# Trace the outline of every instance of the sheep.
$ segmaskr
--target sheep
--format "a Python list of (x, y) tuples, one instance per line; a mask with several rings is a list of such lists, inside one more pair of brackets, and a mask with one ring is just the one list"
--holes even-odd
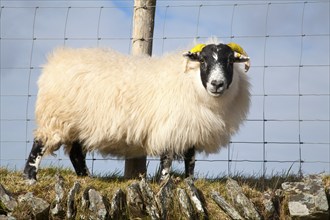
[(160, 156), (161, 161), (160, 165), (161, 175), (166, 176), (169, 172), (173, 156), (178, 155), (185, 159), (185, 176), (193, 176), (195, 161), (195, 151), (207, 154), (218, 152), (221, 148), (227, 146), (232, 135), (236, 133), (247, 115), (250, 103), (250, 97), (248, 77), (241, 65), (233, 64), (248, 62), (250, 58), (234, 51), (230, 45), (214, 42), (182, 54), (180, 51), (157, 57), (135, 56), (125, 55), (110, 49), (94, 48), (84, 48), (80, 49), (64, 48), (56, 49), (49, 57), (38, 82), (39, 91), (37, 97), (35, 114), (37, 127), (34, 133), (34, 142), (24, 169), (24, 175), (28, 180), (35, 181), (42, 157), (52, 154), (62, 146), (70, 159), (78, 176), (89, 175), (85, 160), (86, 152), (96, 151), (102, 155), (130, 158), (145, 156)]

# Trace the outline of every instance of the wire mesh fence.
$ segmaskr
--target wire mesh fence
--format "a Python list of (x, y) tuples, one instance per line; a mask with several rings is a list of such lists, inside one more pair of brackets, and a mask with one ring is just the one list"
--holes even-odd
[[(329, 1), (234, 1), (165, 1), (157, 0), (156, 12), (153, 55), (158, 56), (179, 48), (188, 48), (195, 42), (202, 42), (213, 36), (224, 42), (234, 41), (243, 46), (251, 58), (252, 65), (249, 71), (252, 87), (252, 104), (248, 118), (238, 134), (233, 137), (228, 147), (213, 155), (198, 155), (196, 168), (198, 175), (202, 177), (223, 174), (271, 175), (289, 170), (294, 173), (309, 173), (330, 172), (330, 112), (329, 17)], [(38, 89), (36, 83), (48, 55), (54, 48), (62, 46), (75, 47), (110, 47), (124, 53), (130, 53), (133, 7), (133, 1), (5, 1), (1, 1), (1, 109), (0, 166), (18, 169), (22, 169), (31, 147), (35, 125), (34, 108)], [(124, 162), (120, 159), (100, 157), (97, 153), (90, 153), (88, 157), (88, 165), (93, 173), (123, 171)], [(48, 157), (43, 160), (42, 165), (71, 166), (67, 157), (59, 150), (57, 157)], [(158, 158), (148, 158), (148, 172), (153, 174), (158, 164)], [(180, 169), (183, 165), (173, 164)]]

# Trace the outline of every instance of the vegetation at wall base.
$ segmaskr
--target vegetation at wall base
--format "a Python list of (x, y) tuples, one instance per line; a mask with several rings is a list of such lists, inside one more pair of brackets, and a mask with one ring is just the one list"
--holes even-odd
[[(54, 201), (56, 194), (54, 189), (56, 181), (55, 176), (58, 174), (63, 177), (65, 195), (62, 206), (66, 208), (66, 196), (76, 181), (79, 181), (81, 188), (76, 197), (76, 202), (81, 203), (84, 189), (89, 188), (93, 188), (102, 194), (106, 198), (111, 199), (117, 189), (121, 189), (125, 192), (128, 186), (130, 186), (133, 182), (140, 181), (139, 179), (131, 180), (127, 180), (122, 177), (119, 172), (108, 174), (97, 175), (94, 177), (78, 177), (71, 169), (50, 167), (39, 170), (37, 183), (29, 186), (23, 178), (21, 171), (12, 171), (5, 168), (0, 168), (0, 182), (13, 196), (17, 201), (17, 197), (31, 191), (35, 197), (42, 198), (50, 204)], [(301, 177), (294, 175), (290, 175), (284, 174), (264, 179), (256, 176), (245, 176), (241, 174), (230, 177), (237, 181), (242, 188), (244, 193), (253, 203), (261, 216), (264, 216), (263, 199), (263, 192), (268, 191), (273, 193), (281, 187), (281, 183), (290, 181), (291, 182), (301, 181)], [(230, 219), (218, 206), (211, 197), (211, 192), (216, 191), (229, 202), (229, 198), (226, 191), (226, 183), (227, 177), (223, 176), (218, 177), (211, 177), (195, 180), (194, 184), (198, 190), (203, 196), (202, 200), (205, 200), (205, 204), (206, 210), (210, 219)], [(11, 215), (17, 219), (29, 219), (33, 217), (28, 205), (29, 204), (21, 203), (13, 211)], [(178, 199), (173, 199), (173, 207), (168, 216), (169, 219), (185, 219), (180, 208)], [(173, 181), (176, 187), (185, 188), (185, 183), (180, 173), (173, 173)], [(278, 208), (279, 215), (276, 219), (285, 219), (288, 214), (287, 204), (284, 201)], [(147, 177), (148, 182), (155, 196), (162, 186), (159, 183), (155, 182), (153, 177)], [(330, 190), (330, 176), (328, 175), (323, 177), (323, 182), (326, 190)], [(84, 210), (77, 209), (77, 216), (84, 215)], [(7, 211), (1, 210), (1, 203), (0, 206), (0, 215)]]

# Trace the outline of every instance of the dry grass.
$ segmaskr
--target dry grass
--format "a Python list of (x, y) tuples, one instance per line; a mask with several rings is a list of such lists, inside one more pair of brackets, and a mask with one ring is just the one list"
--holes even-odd
[[(88, 177), (82, 178), (77, 177), (72, 170), (60, 168), (51, 168), (43, 169), (39, 171), (37, 184), (33, 185), (27, 185), (22, 177), (22, 173), (0, 168), (0, 176), (1, 184), (16, 197), (31, 191), (36, 196), (42, 198), (50, 203), (54, 200), (55, 196), (54, 188), (55, 184), (55, 174), (59, 173), (64, 179), (65, 196), (73, 185), (75, 181), (79, 181), (82, 187), (77, 198), (82, 198), (83, 188), (92, 187), (101, 192), (104, 196), (110, 200), (116, 190), (120, 188), (125, 191), (128, 186), (136, 180), (125, 180), (116, 174), (106, 175), (93, 178)], [(300, 181), (298, 177), (285, 175), (263, 180), (256, 177), (246, 177), (238, 175), (232, 178), (236, 180), (242, 187), (244, 192), (247, 196), (256, 206), (259, 213), (263, 213), (262, 200), (263, 190), (267, 190), (273, 192), (280, 187), (281, 183), (287, 181)], [(206, 205), (206, 209), (209, 215), (210, 219), (229, 219), (226, 215), (216, 204), (210, 196), (212, 191), (216, 191), (222, 195), (225, 199), (228, 199), (225, 186), (226, 178), (221, 177), (214, 179), (199, 179), (195, 181), (195, 185), (203, 194)], [(31, 214), (26, 204), (16, 208), (13, 214), (18, 219), (29, 219)], [(179, 203), (175, 198), (173, 201), (173, 208), (169, 217), (171, 219), (184, 219), (183, 215), (179, 208)], [(160, 185), (150, 179), (150, 186), (155, 194), (160, 190)], [(175, 182), (177, 187), (185, 188), (185, 184), (181, 177), (176, 177)], [(326, 189), (330, 190), (330, 175), (323, 178)], [(281, 208), (281, 219), (285, 219), (286, 208), (282, 204)], [(180, 176), (180, 174), (174, 174), (174, 176)], [(66, 207), (65, 200), (63, 206)], [(78, 213), (83, 211), (78, 210)]]

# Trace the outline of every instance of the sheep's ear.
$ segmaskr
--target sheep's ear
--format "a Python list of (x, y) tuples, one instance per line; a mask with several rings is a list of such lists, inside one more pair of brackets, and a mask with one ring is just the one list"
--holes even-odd
[(247, 62), (251, 59), (247, 56), (234, 51), (234, 55), (235, 59), (234, 62)]
[(200, 53), (202, 50), (206, 45), (204, 44), (199, 44), (195, 45), (190, 51), (184, 53), (183, 56), (188, 58), (189, 59), (193, 61), (197, 61), (201, 60), (199, 58)]
[(249, 72), (248, 71), (250, 67), (250, 58), (248, 56), (244, 55), (241, 54), (234, 51), (234, 62), (240, 63), (244, 63), (245, 65), (245, 72)]
[(249, 58), (247, 54), (243, 48), (238, 44), (233, 42), (231, 42), (226, 45), (228, 46), (234, 51), (235, 61), (236, 62), (245, 62), (249, 61)]
[(193, 53), (189, 51), (184, 53), (183, 52), (183, 56), (192, 61), (199, 61), (199, 54), (200, 54), (199, 52)]

